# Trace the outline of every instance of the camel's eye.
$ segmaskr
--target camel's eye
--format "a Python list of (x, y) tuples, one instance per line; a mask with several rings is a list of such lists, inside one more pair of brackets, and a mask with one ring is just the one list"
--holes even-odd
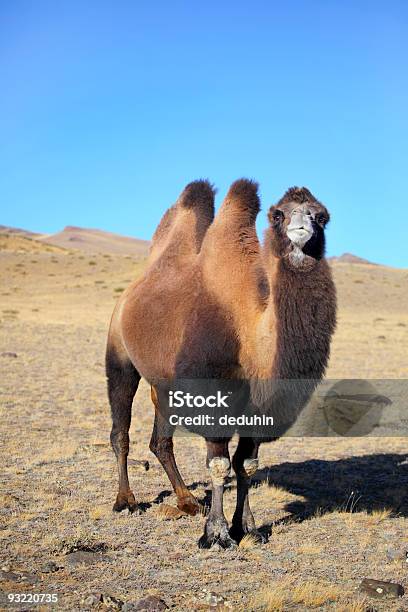
[(274, 210), (272, 215), (274, 223), (275, 222), (278, 222), (282, 220), (284, 216), (283, 212), (281, 210), (277, 209), (275, 211)]
[(324, 214), (318, 214), (315, 219), (318, 224), (323, 226), (326, 224), (327, 220)]

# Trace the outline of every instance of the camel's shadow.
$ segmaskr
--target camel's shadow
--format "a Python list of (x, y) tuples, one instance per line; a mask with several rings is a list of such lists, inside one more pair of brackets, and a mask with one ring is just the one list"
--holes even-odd
[[(295, 495), (303, 497), (301, 501), (296, 500), (286, 504), (284, 509), (287, 514), (281, 519), (264, 524), (261, 528), (265, 535), (269, 534), (273, 525), (295, 521), (301, 522), (317, 514), (323, 514), (337, 510), (349, 512), (371, 511), (389, 509), (395, 515), (408, 517), (408, 454), (393, 454), (374, 454), (335, 460), (310, 460), (294, 463), (284, 463), (266, 467), (258, 471), (252, 480), (251, 487), (256, 487), (265, 482), (271, 486), (278, 486)], [(208, 507), (211, 502), (211, 493), (208, 489), (204, 498), (199, 501)], [(189, 488), (193, 490), (206, 483), (200, 482), (191, 484)]]
[(295, 521), (301, 522), (317, 514), (323, 514), (337, 510), (349, 512), (371, 512), (376, 510), (389, 509), (395, 515), (408, 517), (408, 454), (373, 454), (357, 457), (351, 457), (334, 461), (322, 460), (311, 460), (295, 463), (286, 463), (266, 467), (258, 471), (253, 480), (252, 487), (256, 487), (263, 482), (267, 482), (272, 486), (278, 486), (305, 499), (287, 503), (284, 509), (289, 514), (280, 520), (263, 525), (261, 529), (268, 535), (273, 524)]
[[(389, 509), (394, 516), (408, 517), (408, 454), (389, 454), (367, 455), (336, 460), (310, 460), (294, 463), (284, 463), (266, 467), (257, 472), (251, 482), (251, 489), (265, 482), (272, 486), (279, 487), (304, 499), (289, 502), (284, 506), (285, 517), (265, 523), (259, 529), (268, 539), (274, 525), (304, 521), (316, 515), (322, 515), (334, 511), (357, 512)], [(145, 504), (146, 508), (159, 503), (172, 494), (170, 490), (164, 490), (150, 504)], [(199, 498), (200, 503), (208, 510), (211, 504), (211, 490), (207, 489), (204, 496)], [(210, 484), (206, 481), (196, 481), (187, 486), (192, 491)], [(231, 485), (235, 486), (235, 478), (230, 478)]]

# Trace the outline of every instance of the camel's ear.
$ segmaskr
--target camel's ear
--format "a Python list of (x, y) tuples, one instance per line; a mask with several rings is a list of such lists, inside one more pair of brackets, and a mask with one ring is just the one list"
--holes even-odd
[(232, 183), (225, 200), (225, 204), (229, 207), (227, 208), (233, 207), (244, 212), (249, 212), (251, 219), (255, 220), (260, 208), (260, 200), (258, 194), (258, 183), (248, 179), (240, 179)]
[(207, 212), (207, 211), (214, 212), (214, 201), (216, 190), (212, 184), (207, 180), (198, 180), (188, 184), (181, 194), (177, 202), (178, 206), (189, 209), (194, 208), (200, 209)]

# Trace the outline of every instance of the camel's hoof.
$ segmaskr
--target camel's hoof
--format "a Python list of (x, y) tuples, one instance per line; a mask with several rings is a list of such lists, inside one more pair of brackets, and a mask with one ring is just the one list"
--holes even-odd
[(220, 550), (233, 549), (238, 547), (237, 542), (228, 535), (208, 537), (205, 533), (199, 540), (198, 545), (200, 549), (208, 549), (212, 548), (215, 550)]
[(266, 536), (262, 533), (256, 529), (252, 529), (254, 530), (250, 530), (247, 534), (244, 535), (251, 537), (252, 540), (257, 544), (266, 544), (268, 540)]
[(142, 511), (140, 507), (137, 503), (134, 497), (133, 492), (125, 495), (121, 494), (118, 494), (113, 509), (114, 512), (121, 512), (127, 508), (131, 514), (135, 513), (140, 515)]
[(180, 498), (177, 503), (177, 507), (182, 511), (192, 516), (194, 516), (200, 512), (200, 505), (198, 501), (193, 497), (187, 497), (185, 498)]
[(244, 528), (237, 529), (232, 527), (229, 532), (231, 537), (239, 543), (241, 542), (244, 537), (248, 536), (248, 538), (251, 537), (252, 541), (256, 544), (266, 544), (268, 540), (266, 536), (261, 532), (256, 529), (242, 529)]

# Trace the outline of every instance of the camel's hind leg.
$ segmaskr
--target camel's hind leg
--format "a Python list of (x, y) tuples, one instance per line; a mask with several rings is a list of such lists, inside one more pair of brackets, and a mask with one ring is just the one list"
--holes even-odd
[(161, 414), (159, 404), (157, 392), (153, 386), (151, 388), (151, 397), (155, 407), (155, 417), (153, 430), (150, 443), (150, 449), (157, 457), (169, 478), (178, 499), (177, 507), (181, 510), (193, 516), (198, 513), (200, 506), (196, 499), (187, 488), (178, 470), (175, 459), (173, 449), (173, 437), (174, 427), (170, 426)]
[(119, 482), (119, 489), (113, 510), (119, 512), (127, 508), (130, 512), (134, 512), (138, 506), (129, 485), (127, 463), (127, 459), (129, 451), (129, 431), (131, 419), (132, 402), (140, 380), (140, 375), (129, 360), (121, 360), (114, 349), (108, 347), (106, 358), (106, 371), (108, 386), (108, 393), (111, 409), (112, 420), (111, 443), (117, 459)]

